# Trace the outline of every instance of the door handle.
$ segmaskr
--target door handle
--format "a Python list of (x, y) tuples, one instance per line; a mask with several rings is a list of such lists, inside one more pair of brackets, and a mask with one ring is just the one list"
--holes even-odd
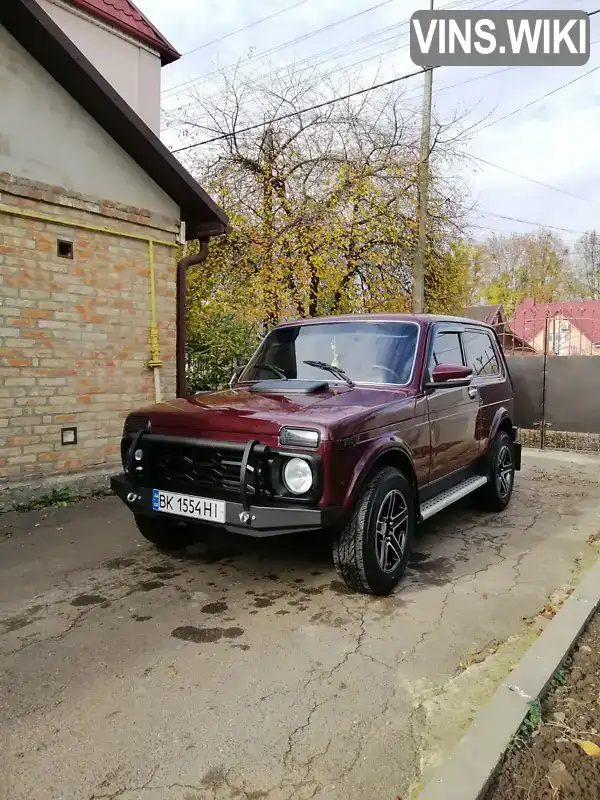
[(468, 393), (470, 398), (473, 399), (477, 396), (478, 392), (476, 387), (469, 387), (468, 389)]

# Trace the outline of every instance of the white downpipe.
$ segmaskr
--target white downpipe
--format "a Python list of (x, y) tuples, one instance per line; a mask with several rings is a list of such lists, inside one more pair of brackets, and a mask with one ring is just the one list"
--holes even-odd
[(155, 402), (158, 403), (162, 402), (161, 382), (160, 371), (160, 367), (157, 366), (153, 368), (154, 381), (155, 393)]

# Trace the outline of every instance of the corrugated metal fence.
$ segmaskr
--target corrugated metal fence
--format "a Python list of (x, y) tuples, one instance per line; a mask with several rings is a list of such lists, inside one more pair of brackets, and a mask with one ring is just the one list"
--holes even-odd
[(504, 349), (515, 388), (516, 412), (516, 424), (522, 428), (523, 443), (531, 446), (577, 450), (600, 451), (600, 342), (594, 341), (593, 335), (587, 335), (596, 329), (587, 318), (546, 318), (536, 322), (536, 334), (527, 338), (536, 347), (537, 353), (516, 348), (512, 351)]

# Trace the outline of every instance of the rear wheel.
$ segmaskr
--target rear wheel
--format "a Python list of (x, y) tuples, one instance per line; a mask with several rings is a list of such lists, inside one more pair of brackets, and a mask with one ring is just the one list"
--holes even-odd
[(174, 520), (166, 518), (165, 519), (143, 515), (135, 515), (135, 522), (139, 532), (145, 538), (159, 549), (164, 550), (181, 550), (194, 541), (194, 539), (184, 525)]
[(477, 500), (480, 507), (485, 510), (494, 511), (501, 511), (507, 507), (511, 499), (514, 485), (515, 463), (515, 457), (513, 443), (509, 435), (504, 431), (500, 431), (496, 436), (489, 452), (487, 470), (488, 483), (477, 492)]
[(406, 568), (414, 536), (416, 516), (413, 489), (404, 475), (394, 467), (384, 467), (377, 470), (370, 479), (345, 526), (336, 533), (333, 542), (333, 554), (336, 570), (348, 586), (358, 592), (380, 595), (389, 594), (398, 584)]

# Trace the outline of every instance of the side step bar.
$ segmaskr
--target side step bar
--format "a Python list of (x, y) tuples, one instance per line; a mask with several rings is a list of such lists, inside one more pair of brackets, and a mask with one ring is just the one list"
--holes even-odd
[(488, 482), (487, 476), (474, 476), (465, 480), (456, 486), (448, 490), (442, 492), (434, 496), (420, 505), (421, 520), (425, 520), (462, 498), (470, 494)]

